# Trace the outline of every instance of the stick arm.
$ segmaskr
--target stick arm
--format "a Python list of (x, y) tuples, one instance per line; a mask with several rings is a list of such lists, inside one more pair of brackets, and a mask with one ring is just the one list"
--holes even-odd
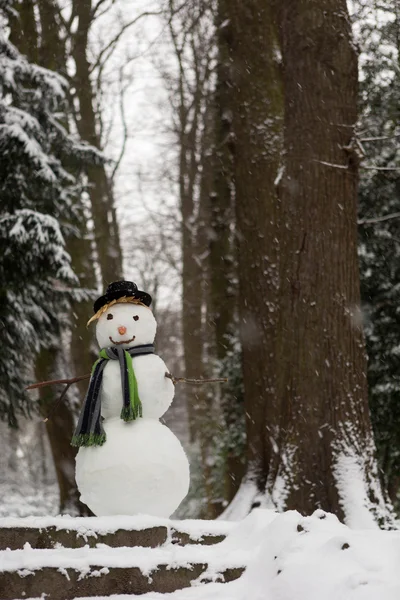
[(184, 383), (196, 385), (199, 385), (207, 383), (225, 383), (229, 380), (226, 378), (215, 378), (207, 379), (205, 378), (193, 379), (182, 377), (174, 377), (171, 373), (166, 372), (164, 377), (171, 379), (174, 384), (179, 383)]

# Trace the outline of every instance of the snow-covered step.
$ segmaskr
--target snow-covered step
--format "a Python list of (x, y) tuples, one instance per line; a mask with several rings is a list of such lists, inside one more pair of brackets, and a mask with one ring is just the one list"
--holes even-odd
[(86, 547), (74, 549), (60, 548), (37, 550), (26, 544), (23, 550), (6, 550), (0, 552), (0, 600), (12, 600), (27, 597), (45, 597), (51, 600), (67, 600), (87, 596), (107, 596), (113, 594), (141, 594), (153, 591), (164, 593), (188, 587), (194, 582), (207, 581), (231, 581), (240, 577), (246, 567), (249, 557), (249, 550), (237, 549), (229, 551), (223, 544), (207, 545), (194, 544), (183, 546), (168, 542), (162, 546), (155, 548), (134, 547), (111, 548), (100, 543), (97, 548)]
[(102, 543), (112, 547), (131, 546), (156, 547), (162, 544), (167, 540), (168, 530), (164, 527), (157, 527), (140, 530), (133, 530), (129, 531), (120, 529), (112, 533), (95, 533), (90, 530), (84, 530), (80, 531), (63, 529), (59, 530), (54, 527), (42, 528), (0, 528), (0, 550), (4, 550), (8, 549), (13, 550), (22, 549), (27, 542), (34, 549), (50, 549), (60, 545), (66, 548), (78, 548), (88, 545), (94, 548), (98, 543)]
[(10, 550), (22, 549), (27, 542), (34, 549), (49, 549), (60, 545), (66, 548), (78, 548), (87, 545), (94, 547), (99, 543), (114, 547), (128, 546), (156, 547), (169, 541), (183, 545), (194, 543), (211, 544), (221, 542), (232, 528), (232, 523), (217, 521), (197, 521), (192, 520), (176, 521), (139, 515), (134, 517), (83, 517), (72, 518), (68, 516), (48, 517), (0, 518), (0, 550), (12, 549)]

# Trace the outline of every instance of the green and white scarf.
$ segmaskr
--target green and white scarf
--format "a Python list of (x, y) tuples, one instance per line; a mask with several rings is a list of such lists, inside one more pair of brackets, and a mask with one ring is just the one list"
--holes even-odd
[(142, 405), (139, 397), (137, 381), (133, 367), (132, 357), (154, 353), (154, 348), (153, 344), (148, 344), (126, 349), (119, 347), (104, 348), (100, 351), (98, 360), (93, 365), (89, 386), (80, 415), (77, 426), (71, 441), (71, 446), (102, 446), (106, 440), (106, 435), (102, 425), (101, 408), (101, 388), (104, 369), (109, 360), (118, 360), (120, 365), (123, 403), (120, 416), (124, 421), (129, 422), (142, 416)]

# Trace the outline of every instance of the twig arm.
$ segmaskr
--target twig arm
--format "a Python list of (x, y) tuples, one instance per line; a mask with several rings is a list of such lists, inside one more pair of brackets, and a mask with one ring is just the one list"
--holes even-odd
[(85, 380), (90, 378), (91, 374), (84, 375), (68, 379), (52, 380), (42, 382), (38, 382), (30, 385), (24, 389), (29, 390), (45, 387), (51, 385), (64, 384), (65, 386), (61, 394), (58, 398), (54, 403), (50, 411), (47, 416), (42, 421), (46, 423), (54, 413), (56, 409), (64, 398), (68, 390), (72, 384), (81, 381)]
[(184, 383), (196, 385), (200, 385), (206, 383), (225, 383), (229, 380), (226, 378), (213, 378), (209, 379), (203, 378), (198, 379), (181, 377), (174, 377), (171, 373), (166, 372), (164, 377), (171, 379), (174, 384), (179, 383)]
[(65, 387), (63, 391), (57, 400), (54, 402), (52, 407), (50, 411), (47, 415), (43, 420), (44, 424), (45, 423), (52, 417), (56, 410), (56, 409), (61, 402), (64, 398), (69, 388), (74, 382), (65, 385)]
[(67, 379), (51, 380), (42, 382), (38, 382), (30, 385), (25, 388), (27, 390), (35, 389), (51, 385), (64, 384), (68, 386), (68, 387), (72, 384), (90, 378), (91, 374), (87, 374), (73, 378)]

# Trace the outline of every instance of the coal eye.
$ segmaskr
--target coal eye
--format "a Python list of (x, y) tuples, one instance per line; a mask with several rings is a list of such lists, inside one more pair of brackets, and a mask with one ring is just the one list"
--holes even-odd
[(133, 315), (133, 319), (136, 321), (139, 320), (139, 316), (135, 315), (134, 317)]
[(109, 313), (107, 316), (107, 320), (112, 320), (113, 318), (113, 314)]

